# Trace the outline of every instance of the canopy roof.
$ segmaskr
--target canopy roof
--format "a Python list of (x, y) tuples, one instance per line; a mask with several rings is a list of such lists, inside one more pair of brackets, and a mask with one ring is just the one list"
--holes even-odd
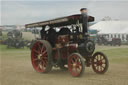
[[(65, 26), (69, 25), (76, 24), (76, 23), (79, 19), (79, 23), (81, 23), (80, 16), (81, 18), (81, 14), (77, 14), (69, 16), (68, 16), (54, 19), (45, 21), (38, 22), (34, 23), (26, 24), (25, 27), (27, 28), (40, 27), (44, 27), (48, 25), (51, 26), (56, 27)], [(89, 15), (88, 22), (90, 22), (94, 21), (94, 17), (90, 16)]]

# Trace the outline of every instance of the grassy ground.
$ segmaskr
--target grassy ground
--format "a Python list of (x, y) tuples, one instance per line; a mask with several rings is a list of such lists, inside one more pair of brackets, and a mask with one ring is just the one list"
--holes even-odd
[(62, 71), (59, 69), (53, 69), (50, 73), (46, 74), (43, 74), (35, 72), (31, 64), (30, 54), (30, 50), (26, 48), (22, 49), (14, 49), (16, 48), (7, 49), (6, 46), (2, 45), (0, 45), (0, 57), (1, 63), (0, 61), (1, 69), (0, 67), (1, 72), (0, 75), (1, 85), (128, 85), (128, 46), (115, 47), (103, 46), (96, 46), (96, 51), (100, 51), (104, 52), (107, 55), (109, 60), (110, 66), (107, 73), (103, 75), (101, 75), (94, 73), (91, 67), (90, 68), (86, 67), (85, 70), (85, 72), (83, 76), (79, 78), (75, 78), (70, 75), (68, 71)]

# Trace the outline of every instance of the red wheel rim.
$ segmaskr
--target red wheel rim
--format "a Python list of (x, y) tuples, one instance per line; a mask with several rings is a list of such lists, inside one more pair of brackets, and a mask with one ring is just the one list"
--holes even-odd
[(69, 57), (68, 62), (68, 68), (70, 73), (74, 76), (79, 76), (82, 70), (82, 65), (81, 60), (78, 55), (73, 54), (73, 55)]
[(92, 65), (95, 72), (100, 73), (104, 72), (104, 71), (106, 67), (106, 59), (104, 55), (98, 54), (93, 58)]
[(46, 49), (46, 47), (42, 44), (44, 43), (38, 42), (37, 42), (33, 45), (32, 50), (32, 54), (31, 58), (32, 60), (32, 64), (34, 68), (37, 72), (45, 72), (47, 64), (48, 64), (48, 55)]

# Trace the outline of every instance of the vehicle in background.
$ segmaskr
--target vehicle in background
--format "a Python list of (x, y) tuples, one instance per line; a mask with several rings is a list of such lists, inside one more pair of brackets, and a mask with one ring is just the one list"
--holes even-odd
[(22, 37), (22, 32), (18, 30), (12, 30), (8, 32), (7, 35), (8, 38), (4, 41), (4, 44), (8, 45), (7, 46), (7, 48), (15, 47), (16, 48), (24, 48), (25, 44), (24, 39)]
[(100, 45), (104, 45), (117, 46), (117, 45), (120, 46), (121, 44), (121, 40), (122, 39), (118, 38), (107, 39), (105, 35), (104, 36), (98, 35), (97, 38), (97, 44)]

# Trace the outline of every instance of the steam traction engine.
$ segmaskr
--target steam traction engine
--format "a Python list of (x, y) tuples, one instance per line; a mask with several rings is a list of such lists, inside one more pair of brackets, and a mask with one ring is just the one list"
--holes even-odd
[[(82, 31), (82, 26), (80, 25), (84, 23), (81, 22), (81, 15), (79, 14), (75, 14), (77, 15), (73, 15), (65, 17), (55, 19), (46, 21), (29, 24), (26, 24), (26, 28), (29, 28), (42, 27), (41, 34), (41, 38), (40, 40), (36, 40), (33, 45), (31, 51), (31, 59), (33, 67), (37, 72), (46, 73), (50, 71), (51, 71), (52, 67), (59, 67), (62, 69), (68, 69), (72, 76), (76, 76), (74, 77), (80, 76), (82, 75), (85, 69), (85, 65), (88, 67), (92, 66), (93, 69), (96, 73), (103, 74), (107, 71), (108, 67), (108, 60), (106, 56), (101, 52), (96, 52), (94, 53), (95, 48), (95, 44), (90, 40), (88, 38), (89, 35), (85, 35)], [(94, 21), (94, 17), (90, 16), (88, 18), (88, 22), (90, 22)], [(49, 25), (49, 30), (48, 28)]]

